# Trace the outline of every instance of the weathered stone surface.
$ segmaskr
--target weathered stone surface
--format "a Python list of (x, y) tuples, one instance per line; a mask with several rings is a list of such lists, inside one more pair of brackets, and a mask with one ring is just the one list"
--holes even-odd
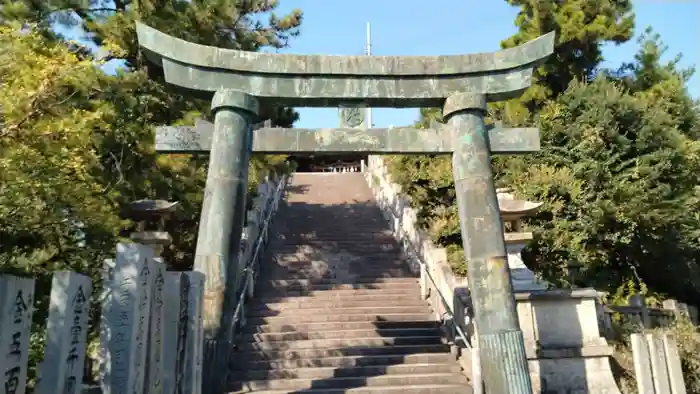
[(2, 376), (2, 384), (0, 384), (0, 393), (7, 394), (13, 393), (24, 394), (26, 386), (30, 328), (32, 320), (34, 295), (34, 279), (24, 278), (3, 274), (0, 278), (0, 376)]
[(90, 298), (92, 291), (91, 279), (87, 276), (68, 271), (60, 271), (53, 274), (47, 328), (47, 333), (44, 357), (40, 371), (40, 379), (36, 392), (42, 394), (51, 394), (56, 393), (73, 394), (80, 393), (84, 370), (84, 365), (89, 316)]
[(684, 380), (682, 366), (677, 344), (675, 338), (670, 334), (663, 334), (662, 341), (663, 339), (663, 345), (666, 358), (671, 394), (685, 394), (687, 393)]
[(438, 56), (371, 56), (295, 55), (240, 51), (201, 45), (182, 40), (168, 35), (141, 23), (137, 23), (137, 32), (140, 45), (156, 58), (168, 58), (192, 65), (238, 72), (290, 75), (330, 75), (374, 77), (379, 76), (416, 76), (433, 75), (440, 76), (460, 74), (491, 72), (516, 68), (523, 65), (540, 61), (551, 54), (554, 40), (554, 32), (549, 33), (520, 46), (491, 53)]
[[(361, 152), (369, 154), (445, 154), (453, 152), (454, 139), (451, 129), (446, 126), (440, 129), (393, 128), (385, 129), (308, 129), (262, 128), (254, 132), (253, 152), (272, 154), (295, 153), (326, 153)], [(210, 123), (200, 123), (200, 126), (173, 126), (159, 127), (156, 132), (156, 150), (163, 152), (209, 152), (214, 128)], [(495, 154), (512, 154), (534, 152), (540, 149), (538, 128), (488, 128), (491, 152)]]
[(169, 344), (164, 350), (163, 393), (199, 393), (201, 389), (202, 345), (203, 337), (201, 317), (204, 283), (204, 275), (198, 272), (165, 272), (164, 295), (166, 301), (164, 334), (165, 342)]
[(366, 109), (361, 107), (339, 107), (339, 112), (340, 128), (365, 128), (365, 113)]
[(630, 341), (632, 349), (635, 374), (639, 394), (655, 394), (654, 384), (652, 377), (652, 370), (648, 343), (647, 342), (644, 334), (634, 333), (630, 335)]
[(163, 369), (165, 345), (165, 302), (164, 287), (166, 270), (166, 266), (161, 258), (154, 258), (151, 266), (152, 270), (153, 280), (150, 315), (150, 320), (148, 346), (148, 361), (145, 385), (147, 394), (159, 394), (163, 393)]
[(187, 341), (187, 345), (188, 362), (186, 363), (185, 378), (185, 382), (188, 388), (188, 393), (197, 394), (201, 393), (202, 389), (203, 365), (203, 352), (204, 334), (202, 318), (204, 298), (205, 279), (205, 275), (200, 272), (185, 272), (184, 275), (188, 276), (190, 285), (188, 291), (190, 301), (188, 305), (189, 309), (188, 314), (189, 315), (188, 328), (191, 333)]
[(105, 263), (105, 279), (102, 312), (101, 341), (100, 345), (102, 362), (100, 380), (103, 394), (121, 394), (129, 391), (140, 392), (144, 390), (150, 307), (153, 278), (151, 265), (154, 257), (154, 249), (138, 244), (129, 244), (119, 243), (117, 247), (116, 259)]
[(279, 105), (306, 106), (339, 106), (354, 101), (373, 107), (437, 107), (442, 105), (444, 98), (457, 91), (471, 91), (485, 94), (493, 101), (516, 97), (531, 84), (531, 71), (552, 53), (555, 36), (553, 32), (517, 47), (492, 53), (450, 56), (355, 56), (287, 55), (245, 52), (195, 44), (169, 36), (139, 22), (137, 29), (139, 43), (151, 61), (163, 67), (167, 83), (197, 91), (213, 92), (225, 87), (234, 87), (264, 100), (268, 99)]
[(660, 334), (652, 333), (647, 333), (645, 336), (647, 342), (651, 364), (651, 373), (654, 389), (657, 394), (664, 393), (671, 393), (671, 389), (668, 372), (666, 355), (664, 349), (662, 336)]

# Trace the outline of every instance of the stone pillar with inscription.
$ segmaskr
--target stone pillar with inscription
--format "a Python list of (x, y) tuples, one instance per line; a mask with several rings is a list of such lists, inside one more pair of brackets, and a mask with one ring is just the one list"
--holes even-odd
[(119, 243), (117, 247), (116, 259), (105, 261), (105, 275), (103, 288), (101, 334), (100, 342), (101, 364), (100, 383), (103, 394), (121, 394), (127, 392), (144, 392), (145, 384), (148, 337), (153, 280), (153, 268), (154, 250), (150, 247), (138, 244), (127, 244)]
[(43, 361), (39, 369), (39, 381), (35, 390), (36, 394), (51, 394), (55, 393), (70, 394), (77, 394), (81, 392), (84, 370), (83, 366), (85, 361), (89, 318), (90, 302), (92, 291), (92, 282), (90, 277), (69, 271), (54, 272), (51, 289), (46, 341)]
[[(519, 324), (509, 270), (503, 227), (492, 172), (488, 136), (484, 121), (487, 108), (487, 103), (485, 94), (461, 93), (447, 97), (442, 114), (454, 133), (453, 172), (463, 245), (468, 267), (468, 276), (478, 335), (482, 374), (488, 393), (531, 394), (532, 390), (522, 331)], [(503, 387), (488, 387), (489, 382)]]
[(252, 144), (252, 124), (258, 112), (258, 103), (255, 97), (236, 90), (225, 89), (216, 92), (212, 100), (212, 109), (215, 118), (209, 165), (197, 243), (194, 270), (205, 274), (206, 279), (203, 321), (205, 340), (205, 371), (212, 376), (205, 380), (215, 386), (205, 388), (205, 392), (219, 393), (223, 391), (228, 368), (228, 357), (231, 349), (233, 316), (237, 301), (236, 277), (239, 271), (238, 253), (245, 217), (248, 165)]
[(163, 376), (162, 393), (201, 393), (202, 377), (202, 344), (203, 332), (201, 319), (204, 282), (204, 275), (198, 272), (166, 272), (164, 286), (164, 295), (166, 302), (164, 321), (164, 341), (169, 345), (164, 349)]
[(26, 388), (28, 356), (34, 297), (34, 279), (24, 278), (3, 274), (0, 278), (0, 380), (0, 394), (23, 394)]
[(146, 378), (144, 385), (148, 394), (159, 394), (163, 393), (163, 365), (165, 348), (166, 344), (165, 339), (165, 313), (166, 305), (164, 293), (164, 289), (166, 270), (166, 266), (162, 258), (157, 257), (153, 259), (151, 266), (153, 279), (152, 281), (150, 314), (150, 318), (148, 336), (148, 348)]

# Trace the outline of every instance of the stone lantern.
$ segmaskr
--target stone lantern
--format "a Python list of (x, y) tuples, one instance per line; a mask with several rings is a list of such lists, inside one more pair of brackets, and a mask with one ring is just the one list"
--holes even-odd
[(139, 200), (133, 202), (122, 210), (122, 216), (137, 222), (137, 231), (130, 234), (130, 238), (134, 241), (146, 245), (150, 245), (154, 247), (157, 256), (160, 256), (165, 246), (169, 245), (172, 241), (170, 234), (165, 229), (165, 221), (170, 214), (177, 208), (178, 202), (171, 202), (163, 200)]
[(535, 274), (525, 265), (521, 257), (521, 251), (525, 246), (533, 237), (532, 232), (523, 232), (521, 222), (522, 218), (530, 216), (536, 213), (543, 204), (522, 200), (516, 199), (510, 188), (500, 188), (496, 190), (499, 206), (499, 208), (504, 224), (508, 226), (504, 229), (504, 234), (509, 266), (511, 273), (514, 291), (523, 291), (544, 290), (549, 287), (547, 283), (537, 278)]

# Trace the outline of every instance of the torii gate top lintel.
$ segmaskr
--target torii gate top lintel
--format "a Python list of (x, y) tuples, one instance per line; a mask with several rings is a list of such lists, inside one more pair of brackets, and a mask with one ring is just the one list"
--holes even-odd
[(355, 56), (274, 54), (233, 50), (197, 44), (173, 37), (141, 23), (137, 23), (138, 40), (149, 60), (163, 68), (168, 83), (190, 90), (212, 93), (223, 88), (233, 88), (243, 91), (264, 101), (269, 100), (279, 105), (315, 107), (334, 107), (354, 101), (372, 107), (441, 107), (447, 97), (456, 92), (471, 92), (485, 94), (488, 101), (498, 101), (519, 96), (531, 83), (532, 69), (542, 62), (552, 53), (555, 35), (551, 32), (519, 46), (491, 53), (443, 56)]

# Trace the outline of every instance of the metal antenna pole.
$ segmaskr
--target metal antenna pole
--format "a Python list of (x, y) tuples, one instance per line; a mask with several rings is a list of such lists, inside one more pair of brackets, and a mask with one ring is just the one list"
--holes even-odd
[[(366, 42), (365, 53), (367, 56), (371, 56), (371, 29), (370, 22), (366, 22)], [(366, 109), (366, 122), (367, 128), (373, 128), (372, 117), (372, 110), (369, 106)]]

